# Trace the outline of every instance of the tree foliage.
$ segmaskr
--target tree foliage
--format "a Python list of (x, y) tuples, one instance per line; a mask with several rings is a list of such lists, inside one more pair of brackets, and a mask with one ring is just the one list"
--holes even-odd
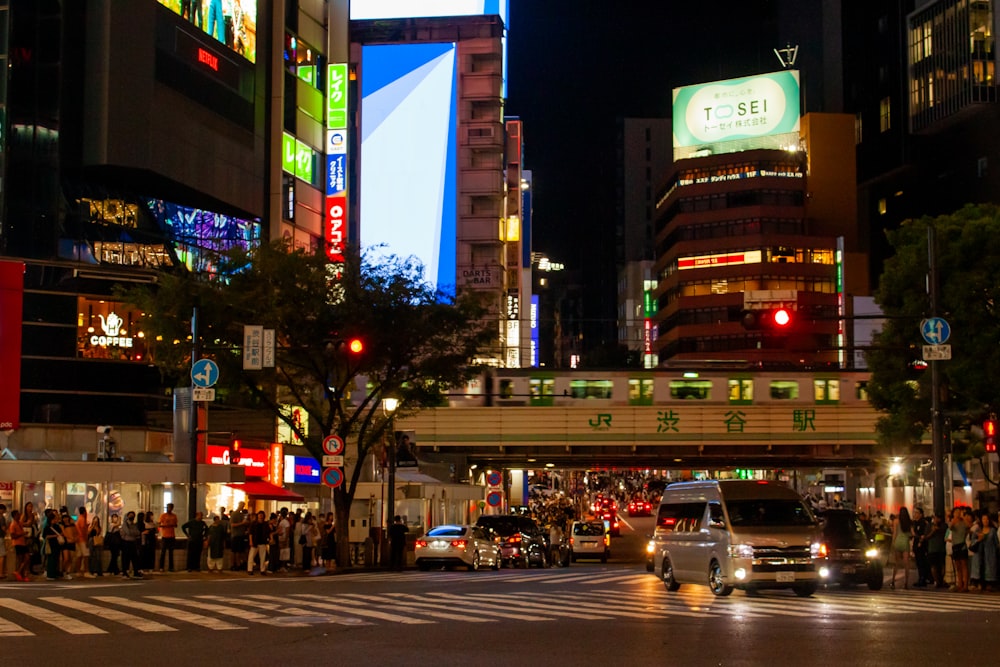
[[(449, 300), (425, 283), (419, 263), (398, 257), (350, 258), (336, 276), (324, 256), (291, 249), (278, 241), (246, 254), (236, 253), (218, 258), (219, 272), (207, 277), (183, 272), (164, 273), (155, 286), (134, 288), (121, 296), (143, 310), (150, 357), (167, 378), (187, 387), (192, 355), (191, 318), (197, 305), (202, 357), (212, 357), (220, 366), (220, 386), (227, 390), (228, 401), (254, 407), (286, 422), (313, 456), (321, 459), (323, 438), (335, 433), (347, 443), (347, 460), (357, 462), (346, 482), (334, 493), (338, 547), (346, 558), (348, 516), (365, 459), (380, 447), (391, 422), (381, 406), (382, 397), (398, 398), (397, 416), (444, 402), (446, 391), (464, 383), (475, 371), (472, 362), (479, 352), (492, 346), (496, 328), (485, 319), (486, 311), (472, 293)], [(243, 371), (243, 325), (261, 325), (276, 332), (275, 368)], [(300, 405), (308, 416), (308, 434), (281, 405)], [(355, 356), (344, 348), (351, 338), (363, 340), (364, 350)]]
[(960, 457), (979, 455), (983, 451), (971, 426), (980, 423), (987, 413), (1000, 409), (1000, 384), (995, 373), (1000, 367), (1000, 280), (996, 280), (1000, 261), (1000, 208), (993, 205), (967, 206), (951, 215), (908, 221), (887, 235), (896, 255), (887, 261), (875, 296), (887, 319), (868, 358), (872, 374), (868, 392), (874, 407), (884, 413), (878, 424), (879, 441), (890, 454), (905, 454), (931, 426), (931, 372), (915, 370), (913, 362), (921, 359), (921, 321), (931, 315), (928, 291), (928, 226), (935, 229), (938, 283), (938, 316), (945, 317), (951, 328), (952, 360), (939, 362), (941, 408), (947, 418), (956, 455)]

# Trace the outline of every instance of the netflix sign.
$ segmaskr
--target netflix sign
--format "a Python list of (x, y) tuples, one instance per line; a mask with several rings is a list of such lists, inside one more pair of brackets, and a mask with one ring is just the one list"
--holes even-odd
[(23, 290), (25, 266), (22, 262), (9, 261), (0, 261), (0, 431), (19, 429), (20, 374)]

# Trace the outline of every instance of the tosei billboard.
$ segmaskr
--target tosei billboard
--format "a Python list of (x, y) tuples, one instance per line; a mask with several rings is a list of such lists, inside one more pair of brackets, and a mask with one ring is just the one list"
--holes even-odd
[[(799, 133), (800, 112), (799, 73), (795, 69), (773, 73), (682, 87), (673, 90), (673, 142), (675, 158), (686, 157), (695, 149), (708, 149), (715, 153), (761, 147), (780, 147), (766, 142), (754, 143), (756, 139)], [(741, 141), (738, 147), (718, 147), (725, 143)]]

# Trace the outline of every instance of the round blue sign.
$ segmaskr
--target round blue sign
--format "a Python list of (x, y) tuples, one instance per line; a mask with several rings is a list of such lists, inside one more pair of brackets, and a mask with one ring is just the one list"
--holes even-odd
[(921, 334), (926, 343), (933, 345), (945, 344), (950, 337), (950, 326), (947, 321), (939, 317), (933, 317), (922, 320), (921, 325)]
[(325, 468), (322, 474), (322, 481), (324, 485), (333, 488), (339, 487), (343, 483), (344, 479), (342, 468), (337, 467)]
[(493, 471), (487, 474), (487, 484), (490, 486), (500, 486), (502, 481), (502, 477), (500, 473), (495, 471)]
[(491, 491), (487, 496), (486, 501), (489, 506), (494, 507), (500, 506), (502, 502), (502, 494), (498, 491)]

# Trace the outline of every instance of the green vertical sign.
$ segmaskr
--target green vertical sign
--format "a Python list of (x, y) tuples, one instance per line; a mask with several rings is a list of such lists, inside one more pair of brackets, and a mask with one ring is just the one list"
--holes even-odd
[(653, 302), (652, 292), (647, 290), (648, 291), (644, 291), (644, 318), (652, 318), (655, 314)]
[(296, 141), (295, 166), (295, 176), (310, 184), (313, 184), (313, 151), (308, 145), (300, 141)]
[(347, 129), (348, 95), (348, 75), (346, 63), (328, 64), (327, 79), (327, 129)]
[(283, 133), (282, 140), (282, 167), (283, 171), (292, 174), (296, 174), (296, 141), (295, 137), (287, 133)]

